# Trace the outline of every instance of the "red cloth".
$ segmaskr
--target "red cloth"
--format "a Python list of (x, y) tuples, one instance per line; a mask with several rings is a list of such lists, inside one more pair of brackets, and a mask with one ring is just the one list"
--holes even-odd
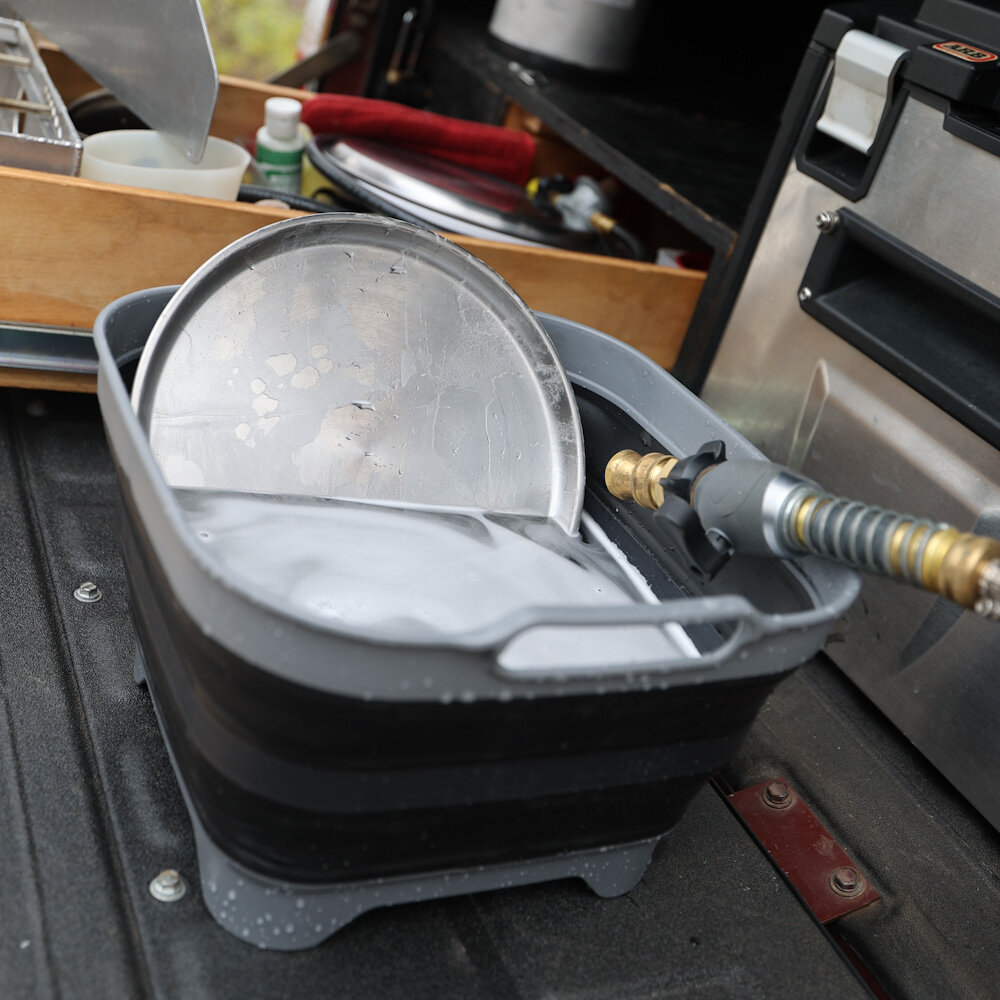
[(304, 102), (302, 119), (316, 134), (329, 133), (377, 139), (402, 147), (431, 155), (505, 179), (523, 186), (530, 177), (535, 153), (535, 139), (528, 134), (481, 123), (470, 122), (412, 108), (392, 102), (340, 94), (320, 94)]

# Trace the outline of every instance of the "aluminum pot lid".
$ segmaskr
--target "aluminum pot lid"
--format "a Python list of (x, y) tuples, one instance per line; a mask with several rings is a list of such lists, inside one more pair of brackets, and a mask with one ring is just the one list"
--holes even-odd
[(560, 220), (532, 203), (521, 187), (509, 181), (426, 154), (370, 139), (319, 136), (310, 143), (309, 156), (314, 166), (341, 191), (359, 203), (380, 212), (398, 212), (402, 218), (447, 231), (483, 237), (590, 252), (597, 251), (598, 235), (569, 229)]
[(146, 342), (133, 386), (131, 401), (169, 486), (453, 506), (542, 515), (575, 533), (583, 498), (584, 456), (579, 418), (569, 381), (542, 326), (513, 290), (480, 260), (440, 236), (410, 224), (369, 215), (327, 214), (276, 222), (235, 242), (204, 264), (171, 299)]

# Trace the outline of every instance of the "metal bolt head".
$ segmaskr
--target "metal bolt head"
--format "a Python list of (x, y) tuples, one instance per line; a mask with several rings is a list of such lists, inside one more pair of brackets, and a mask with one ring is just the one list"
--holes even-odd
[(853, 867), (845, 866), (834, 871), (830, 878), (831, 887), (840, 895), (847, 897), (853, 897), (858, 895), (865, 889), (865, 881), (862, 875)]
[(80, 584), (74, 592), (75, 599), (83, 603), (95, 603), (101, 600), (102, 594), (96, 584), (90, 581), (87, 581)]
[(790, 789), (787, 784), (781, 781), (772, 781), (765, 788), (763, 794), (764, 803), (773, 808), (779, 809), (785, 808), (791, 804), (792, 798), (792, 794)]
[(798, 296), (799, 303), (804, 303), (808, 301), (812, 298), (813, 294), (811, 289), (807, 287), (803, 287), (799, 289)]
[(516, 61), (512, 61), (508, 63), (507, 69), (523, 83), (527, 86), (531, 87), (535, 87), (545, 82), (544, 75), (530, 69), (526, 68)]
[(187, 886), (184, 880), (175, 869), (167, 869), (160, 872), (149, 884), (149, 891), (154, 898), (163, 902), (174, 902), (185, 896)]
[(824, 210), (819, 213), (816, 218), (816, 224), (818, 229), (824, 233), (831, 233), (836, 229), (839, 222), (839, 217), (837, 213)]

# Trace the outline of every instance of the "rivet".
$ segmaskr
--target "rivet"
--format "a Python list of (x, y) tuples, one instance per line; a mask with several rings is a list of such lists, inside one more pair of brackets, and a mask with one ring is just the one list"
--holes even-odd
[(801, 287), (798, 293), (798, 298), (801, 303), (804, 303), (808, 301), (812, 298), (813, 294), (811, 289), (807, 287)]
[(156, 899), (163, 902), (173, 902), (178, 900), (186, 894), (186, 882), (175, 869), (164, 869), (149, 884), (149, 892)]
[(87, 581), (80, 584), (74, 592), (75, 599), (83, 603), (95, 603), (101, 600), (102, 594), (96, 584), (90, 581)]
[(835, 230), (839, 223), (839, 217), (837, 213), (824, 210), (819, 213), (816, 218), (816, 226), (821, 232), (829, 234)]

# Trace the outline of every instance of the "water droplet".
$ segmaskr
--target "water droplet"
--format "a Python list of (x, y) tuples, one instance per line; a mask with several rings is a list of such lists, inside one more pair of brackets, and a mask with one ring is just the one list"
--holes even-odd
[(285, 353), (272, 356), (266, 359), (266, 363), (280, 378), (291, 374), (295, 369), (297, 365), (297, 360), (294, 354), (288, 353)]
[(277, 409), (279, 405), (278, 400), (265, 394), (260, 394), (253, 400), (252, 407), (259, 417), (263, 417)]

